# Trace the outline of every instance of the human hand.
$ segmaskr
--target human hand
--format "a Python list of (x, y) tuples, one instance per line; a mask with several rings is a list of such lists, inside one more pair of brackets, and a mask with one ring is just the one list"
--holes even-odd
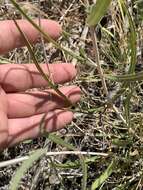
[[(64, 100), (52, 90), (49, 89), (44, 91), (25, 91), (32, 88), (46, 87), (47, 83), (42, 77), (38, 71), (34, 64), (2, 64), (0, 67), (0, 149), (13, 145), (17, 143), (26, 139), (36, 138), (40, 133), (40, 127), (41, 120), (46, 113), (44, 120), (45, 127), (44, 131), (50, 132), (55, 131), (60, 129), (72, 121), (73, 113), (65, 109), (66, 104)], [(14, 48), (24, 46), (24, 41), (13, 21), (0, 21), (0, 54), (6, 53)], [(76, 71), (74, 67), (70, 64), (62, 63), (64, 64), (50, 64), (49, 66), (50, 72), (55, 83), (62, 84), (71, 80), (76, 76)], [(19, 20), (18, 23), (21, 29), (25, 34), (31, 43), (36, 43), (36, 42), (40, 36), (39, 32), (27, 21), (23, 20)], [(51, 37), (55, 39), (59, 37), (61, 30), (60, 26), (56, 22), (48, 20), (42, 19), (41, 23), (43, 30), (48, 33)], [(70, 99), (72, 103), (76, 103), (80, 98), (80, 89), (75, 86), (69, 86), (60, 88), (61, 92), (62, 92)], [(42, 69), (48, 74), (48, 69), (46, 64), (41, 64)]]

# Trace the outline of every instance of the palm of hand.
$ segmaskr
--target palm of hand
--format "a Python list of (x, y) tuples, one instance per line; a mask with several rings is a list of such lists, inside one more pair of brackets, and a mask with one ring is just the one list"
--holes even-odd
[[(0, 65), (0, 81), (1, 85), (0, 92), (0, 148), (8, 147), (23, 140), (36, 137), (40, 134), (40, 130), (39, 126), (42, 118), (44, 117), (45, 131), (51, 132), (59, 129), (72, 121), (73, 115), (71, 111), (61, 109), (65, 107), (65, 103), (63, 99), (52, 90), (49, 89), (44, 91), (25, 91), (32, 88), (47, 87), (47, 82), (41, 77), (34, 64), (7, 64), (5, 65)], [(24, 42), (13, 21), (0, 21), (0, 54), (3, 54), (17, 47), (20, 47), (24, 45)], [(76, 71), (74, 67), (70, 64), (53, 64), (49, 66), (50, 72), (55, 83), (63, 83), (71, 80), (76, 76)], [(26, 35), (31, 43), (35, 43), (39, 36), (38, 32), (26, 21), (18, 21), (19, 24), (22, 30)], [(59, 35), (61, 30), (59, 25), (55, 21), (42, 20), (42, 26), (45, 31), (49, 33), (52, 38), (57, 38)], [(73, 103), (77, 102), (80, 98), (80, 89), (75, 86), (61, 87), (60, 89)], [(43, 70), (48, 73), (47, 64), (41, 64)]]

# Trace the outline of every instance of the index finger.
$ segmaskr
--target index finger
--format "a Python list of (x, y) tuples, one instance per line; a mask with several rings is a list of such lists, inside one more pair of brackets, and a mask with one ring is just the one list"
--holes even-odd
[[(45, 87), (47, 86), (47, 82), (41, 75), (34, 64), (2, 64), (4, 65), (0, 65), (0, 84), (5, 91), (8, 92), (13, 92), (24, 91), (28, 89), (33, 88)], [(58, 84), (62, 84), (71, 80), (76, 76), (76, 70), (74, 66), (71, 64), (67, 63), (57, 64), (49, 64), (49, 66), (46, 65), (48, 64), (41, 64), (41, 67), (44, 72), (48, 75), (50, 76), (54, 83)], [(47, 68), (48, 66), (49, 70)]]
[[(25, 45), (24, 40), (22, 36), (18, 30), (13, 20), (8, 20), (6, 21), (0, 21), (0, 54), (2, 54), (6, 53), (11, 50)], [(30, 23), (26, 20), (17, 20), (18, 25), (27, 37), (30, 43), (36, 43), (40, 36), (40, 33), (33, 27), (31, 23)], [(48, 35), (54, 39), (58, 38), (61, 32), (61, 28), (59, 24), (57, 22), (50, 20), (45, 19), (41, 19), (41, 26), (44, 31), (44, 32), (48, 33)], [(37, 24), (38, 24), (38, 20), (34, 20)]]

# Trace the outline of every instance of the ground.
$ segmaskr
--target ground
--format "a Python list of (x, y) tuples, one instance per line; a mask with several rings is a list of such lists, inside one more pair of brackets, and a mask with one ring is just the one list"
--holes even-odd
[[(84, 58), (84, 61), (80, 61), (68, 55), (63, 51), (54, 48), (49, 45), (45, 45), (48, 62), (62, 61), (74, 63), (79, 71), (76, 79), (71, 83), (80, 86), (83, 94), (80, 103), (72, 109), (75, 113), (75, 118), (71, 124), (57, 133), (65, 142), (74, 145), (78, 150), (88, 152), (97, 153), (96, 157), (94, 154), (84, 156), (87, 168), (87, 179), (86, 190), (90, 189), (93, 182), (100, 177), (98, 182), (103, 180), (101, 185), (96, 189), (111, 190), (139, 190), (143, 189), (143, 123), (143, 103), (142, 99), (143, 89), (142, 82), (137, 80), (129, 83), (122, 83), (105, 78), (108, 89), (108, 96), (104, 95), (104, 90), (97, 67), (96, 58), (90, 29), (86, 23), (87, 15), (89, 11), (89, 6), (93, 1), (75, 0), (47, 0), (32, 0), (30, 1), (19, 1), (23, 9), (32, 17), (50, 18), (59, 21), (65, 32), (58, 42)], [(128, 9), (135, 26), (135, 31), (133, 32), (127, 15), (125, 9), (122, 16), (118, 2), (113, 1), (109, 10), (95, 30), (100, 58), (100, 63), (104, 71), (105, 75), (110, 75), (125, 74), (130, 66), (130, 62), (133, 50), (137, 49), (135, 72), (142, 72), (142, 61), (143, 57), (142, 46), (142, 0), (139, 4), (133, 1), (126, 1)], [(47, 155), (36, 161), (23, 177), (18, 189), (29, 190), (49, 190), (63, 189), (76, 190), (84, 189), (82, 185), (84, 173), (77, 155), (69, 154), (48, 157)], [(1, 162), (29, 155), (31, 151), (46, 147), (48, 152), (65, 151), (68, 149), (51, 141), (45, 137), (41, 137), (34, 140), (27, 141), (1, 152), (0, 159)], [(5, 190), (9, 189), (9, 185), (12, 177), (21, 163), (9, 165), (0, 169), (0, 190)], [(4, 62), (13, 62), (17, 60), (21, 63), (26, 63), (29, 58), (29, 54), (26, 48), (12, 51), (9, 55), (1, 56), (0, 60)], [(9, 2), (3, 0), (0, 9), (1, 20), (9, 18), (15, 10)], [(42, 44), (38, 44), (35, 48), (39, 62), (45, 61)], [(136, 46), (132, 48), (130, 42), (133, 38), (134, 32), (136, 32), (137, 37)], [(16, 17), (21, 18), (20, 12), (16, 11)], [(8, 7), (7, 15), (4, 10)], [(107, 179), (105, 176), (105, 170), (107, 173)], [(122, 18), (125, 14), (125, 20)]]

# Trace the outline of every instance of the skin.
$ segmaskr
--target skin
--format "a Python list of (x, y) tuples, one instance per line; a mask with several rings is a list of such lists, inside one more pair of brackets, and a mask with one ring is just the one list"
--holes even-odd
[[(4, 64), (0, 66), (0, 149), (7, 148), (5, 147), (11, 146), (27, 139), (35, 138), (40, 135), (40, 127), (41, 119), (44, 118), (44, 130), (48, 132), (52, 132), (60, 129), (71, 122), (73, 118), (73, 113), (65, 108), (66, 103), (61, 97), (52, 90), (48, 89), (44, 91), (37, 90), (31, 91), (26, 91), (32, 88), (47, 87), (47, 83), (41, 76), (34, 64)], [(24, 46), (24, 41), (22, 37), (16, 27), (13, 21), (0, 21), (0, 55), (4, 54), (15, 48)], [(55, 83), (60, 84), (70, 81), (76, 76), (76, 70), (72, 64), (63, 63), (61, 64), (50, 64), (49, 67), (52, 79)], [(31, 43), (36, 43), (41, 35), (33, 27), (31, 24), (24, 20), (19, 20), (18, 23), (21, 29), (25, 34)], [(53, 21), (43, 19), (41, 23), (43, 30), (49, 34), (53, 39), (57, 39), (60, 35), (61, 31), (59, 24)], [(59, 89), (70, 99), (73, 104), (80, 100), (81, 92), (79, 88), (75, 86), (66, 86)], [(48, 69), (46, 64), (41, 65), (44, 71), (48, 74)]]

